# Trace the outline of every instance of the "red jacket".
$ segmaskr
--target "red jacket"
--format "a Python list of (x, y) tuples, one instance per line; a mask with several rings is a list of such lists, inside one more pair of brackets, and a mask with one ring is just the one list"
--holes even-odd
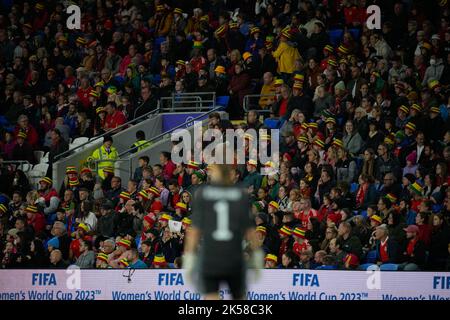
[(170, 159), (163, 167), (163, 175), (164, 179), (169, 180), (173, 177), (173, 173), (176, 168), (176, 166)]
[(89, 108), (90, 105), (89, 96), (90, 91), (91, 93), (92, 87), (89, 86), (89, 87), (85, 89), (79, 88), (77, 91), (77, 95), (80, 102), (85, 109)]
[(44, 231), (46, 223), (45, 222), (45, 218), (43, 214), (39, 212), (37, 213), (35, 213), (32, 219), (28, 219), (28, 225), (32, 225), (33, 228), (36, 234), (38, 234)]
[(126, 123), (126, 118), (124, 114), (120, 111), (116, 111), (111, 115), (107, 114), (105, 121), (105, 128), (108, 129), (112, 129), (116, 128), (125, 123)]

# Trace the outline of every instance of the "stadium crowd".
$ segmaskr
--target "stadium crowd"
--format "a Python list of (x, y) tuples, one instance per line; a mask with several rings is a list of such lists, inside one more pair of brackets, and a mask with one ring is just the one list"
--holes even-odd
[[(2, 268), (64, 268), (71, 264), (84, 268), (178, 268), (182, 266), (183, 239), (195, 210), (190, 204), (195, 189), (208, 182), (207, 164), (191, 162), (176, 164), (170, 160), (170, 151), (161, 153), (159, 163), (149, 163), (149, 157), (142, 156), (131, 180), (123, 181), (106, 165), (99, 174), (86, 167), (68, 166), (63, 186), (54, 186), (50, 172), (40, 180), (38, 190), (29, 183), (26, 173), (3, 161), (25, 161), (35, 164), (34, 150), (49, 151), (49, 161), (66, 150), (72, 138), (98, 136), (157, 108), (159, 98), (190, 92), (210, 92), (230, 97), (227, 109), (231, 122), (214, 113), (209, 116), (208, 126), (222, 130), (234, 126), (246, 128), (280, 128), (280, 173), (262, 176), (258, 170), (267, 164), (250, 161), (233, 169), (234, 180), (252, 193), (251, 207), (260, 244), (266, 254), (266, 268), (361, 269), (374, 264), (400, 270), (448, 270), (450, 245), (450, 128), (449, 124), (450, 30), (448, 1), (372, 1), (381, 7), (382, 23), (380, 31), (366, 28), (366, 7), (373, 2), (364, 0), (308, 1), (299, 0), (181, 1), (83, 0), (81, 30), (67, 30), (65, 3), (36, 1), (1, 1), (0, 28), (0, 181), (0, 264)], [(247, 111), (242, 107), (245, 95), (260, 95)], [(102, 152), (111, 153), (113, 140), (106, 135)]]

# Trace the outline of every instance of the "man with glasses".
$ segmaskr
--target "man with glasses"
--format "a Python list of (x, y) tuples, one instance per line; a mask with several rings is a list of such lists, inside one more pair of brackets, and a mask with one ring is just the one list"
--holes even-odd
[(15, 134), (16, 138), (19, 132), (24, 132), (26, 135), (26, 142), (28, 142), (30, 146), (34, 149), (37, 147), (39, 141), (39, 137), (37, 132), (35, 128), (29, 123), (29, 118), (25, 115), (23, 114), (18, 117), (17, 125), (14, 131), (14, 136)]
[(391, 172), (398, 178), (400, 172), (400, 168), (397, 158), (392, 158), (390, 154), (386, 145), (384, 144), (380, 144), (377, 149), (378, 157), (375, 162), (376, 173), (375, 174), (376, 179), (381, 182), (386, 173)]

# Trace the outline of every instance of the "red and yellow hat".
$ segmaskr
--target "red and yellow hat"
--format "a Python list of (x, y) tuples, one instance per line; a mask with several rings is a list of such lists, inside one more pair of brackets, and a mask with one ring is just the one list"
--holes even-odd
[(337, 61), (333, 58), (329, 58), (327, 62), (328, 65), (335, 67), (337, 67)]
[(173, 12), (175, 14), (179, 14), (179, 15), (183, 14), (183, 10), (180, 8), (175, 8)]
[(85, 38), (81, 37), (77, 37), (76, 42), (76, 43), (81, 45), (85, 45), (87, 44), (87, 40)]
[(122, 191), (119, 196), (119, 198), (125, 200), (123, 201), (127, 201), (131, 199), (130, 194), (129, 192), (123, 191)]
[(40, 179), (39, 182), (39, 183), (43, 182), (48, 184), (50, 187), (52, 184), (52, 179), (51, 179), (48, 177), (44, 177)]
[(403, 105), (401, 105), (398, 110), (403, 112), (407, 114), (409, 113), (409, 108), (407, 106)]
[(94, 98), (98, 98), (100, 97), (100, 93), (95, 90), (91, 90), (89, 93), (89, 96), (96, 97)]
[(431, 107), (429, 111), (433, 113), (441, 114), (440, 113), (440, 109), (437, 107)]
[(405, 125), (405, 129), (406, 128), (410, 130), (415, 132), (416, 130), (416, 125), (414, 123), (410, 122), (409, 122)]
[(293, 89), (303, 89), (303, 83), (299, 81), (295, 81), (293, 85)]
[(119, 265), (124, 266), (125, 268), (129, 267), (129, 263), (127, 259), (124, 258), (119, 260)]
[(267, 230), (266, 227), (262, 226), (257, 226), (256, 228), (256, 232), (259, 232), (265, 235), (267, 234)]
[(74, 178), (70, 178), (69, 181), (69, 186), (74, 187), (74, 186), (78, 186), (79, 185), (79, 181), (77, 177), (72, 177)]
[(131, 241), (126, 239), (122, 239), (116, 244), (119, 246), (121, 246), (127, 249), (130, 249), (131, 247)]
[(154, 187), (149, 187), (151, 188), (147, 189), (147, 193), (149, 194), (153, 194), (155, 197), (159, 197), (160, 196), (160, 192), (158, 188), (153, 186)]
[(187, 168), (190, 168), (196, 170), (200, 168), (200, 164), (193, 161), (189, 161), (187, 165)]
[(293, 79), (295, 81), (303, 82), (304, 80), (304, 75), (299, 73), (295, 73), (297, 74), (294, 74)]
[(275, 79), (274, 82), (274, 86), (277, 87), (278, 87), (284, 84), (284, 83), (283, 79)]
[(97, 259), (107, 263), (108, 261), (108, 255), (102, 252), (97, 254)]
[(96, 114), (98, 114), (102, 112), (106, 112), (106, 111), (103, 107), (99, 106), (101, 107), (97, 107), (96, 110)]
[(392, 133), (391, 133), (385, 137), (384, 142), (385, 143), (389, 145), (394, 145), (395, 143), (395, 135)]
[(325, 123), (332, 123), (336, 124), (336, 119), (332, 117), (328, 117), (327, 119), (326, 117)]
[(341, 44), (338, 48), (337, 51), (342, 54), (345, 55), (346, 55), (350, 52), (349, 48), (348, 48), (344, 45)]
[(27, 134), (23, 131), (21, 131), (17, 134), (17, 138), (20, 138), (27, 139)]
[(278, 259), (276, 255), (272, 254), (267, 254), (265, 257), (265, 261), (272, 261), (276, 263), (278, 262)]
[(250, 30), (250, 35), (257, 34), (255, 33), (260, 33), (260, 28), (258, 27), (252, 27)]
[(66, 169), (66, 174), (77, 174), (77, 171), (75, 166), (67, 166)]
[(156, 8), (156, 12), (160, 12), (164, 10), (164, 5), (157, 5)]
[(36, 206), (32, 205), (28, 205), (25, 209), (25, 212), (29, 213), (33, 213), (34, 214), (38, 212), (38, 208)]
[(79, 223), (77, 228), (80, 229), (84, 230), (85, 232), (89, 232), (89, 226), (83, 223)]
[(297, 141), (302, 142), (308, 144), (309, 142), (308, 138), (306, 138), (308, 137), (304, 135), (300, 135), (297, 137)]
[(239, 24), (236, 22), (230, 21), (229, 24), (230, 29), (235, 29), (239, 28)]
[(287, 236), (291, 236), (292, 234), (292, 229), (288, 228), (290, 227), (284, 226), (282, 227), (277, 231), (282, 235)]
[(168, 221), (173, 220), (172, 216), (168, 214), (164, 213), (159, 217), (159, 221)]
[(293, 236), (304, 239), (306, 238), (306, 233), (305, 229), (297, 227), (293, 230), (293, 233), (292, 231)]
[(418, 104), (414, 104), (411, 106), (411, 110), (415, 110), (420, 113), (420, 111), (421, 113), (423, 109), (421, 108), (423, 107)]
[(324, 45), (323, 51), (328, 51), (326, 52), (333, 53), (334, 51), (334, 49), (332, 45), (326, 45), (325, 47)]
[(314, 141), (313, 144), (321, 148), (324, 148), (325, 147), (325, 143), (321, 138), (317, 137)]
[(5, 213), (9, 210), (7, 208), (4, 204), (0, 204), (0, 211), (1, 213)]
[(423, 196), (423, 188), (421, 184), (420, 185), (417, 181), (415, 182), (414, 183), (410, 185), (410, 189), (417, 194), (421, 196), (422, 194)]
[(389, 193), (384, 197), (386, 198), (392, 203), (396, 203), (397, 201), (397, 196), (396, 198), (395, 194), (391, 193)]
[(188, 226), (192, 224), (192, 220), (190, 218), (186, 217), (184, 217), (181, 222), (182, 222), (183, 225)]
[(156, 255), (153, 260), (153, 265), (161, 266), (165, 266), (167, 263), (165, 258), (164, 255)]
[(90, 168), (86, 167), (85, 167), (81, 169), (80, 174), (91, 173), (92, 173), (92, 170)]
[(275, 201), (270, 201), (268, 205), (270, 207), (272, 207), (277, 210), (279, 209), (279, 204)]
[(382, 218), (380, 216), (376, 215), (372, 215), (370, 218), (370, 220), (374, 221), (380, 224), (382, 223)]
[(177, 208), (184, 212), (188, 211), (187, 210), (187, 205), (185, 203), (181, 202), (177, 202), (175, 206), (175, 208)]
[(217, 37), (221, 37), (226, 34), (226, 29), (225, 25), (223, 25), (219, 27), (214, 31), (216, 32), (214, 32)]
[(337, 147), (339, 148), (343, 148), (344, 146), (343, 141), (341, 139), (335, 138), (332, 143), (332, 145)]
[(139, 190), (138, 196), (141, 196), (144, 200), (148, 200), (149, 198), (148, 192), (145, 190), (141, 190), (140, 192)]
[(311, 122), (309, 123), (308, 124), (308, 128), (317, 129), (318, 129), (318, 123), (316, 122)]
[(250, 52), (244, 52), (242, 56), (244, 61), (245, 61), (249, 58), (253, 56)]
[(214, 70), (216, 72), (222, 74), (226, 74), (226, 70), (224, 66), (219, 66), (221, 65), (217, 66)]

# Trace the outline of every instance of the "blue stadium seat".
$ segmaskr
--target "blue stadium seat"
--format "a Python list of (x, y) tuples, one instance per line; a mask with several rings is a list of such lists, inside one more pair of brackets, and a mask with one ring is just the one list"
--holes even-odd
[(397, 264), (389, 263), (385, 263), (387, 264), (382, 264), (380, 267), (380, 271), (396, 271), (398, 270), (398, 266)]
[(442, 210), (443, 206), (442, 204), (434, 204), (432, 207), (432, 212), (434, 213), (438, 213)]
[(229, 96), (218, 96), (216, 99), (216, 106), (220, 106), (222, 107), (221, 110), (226, 110), (227, 107), (229, 102), (230, 98)]
[(407, 214), (406, 221), (407, 225), (411, 225), (416, 223), (415, 222), (417, 214), (415, 211), (411, 210), (409, 210)]
[(357, 189), (358, 189), (359, 185), (358, 183), (352, 183), (350, 187), (350, 193), (356, 193)]
[(353, 28), (355, 29), (349, 29), (348, 32), (352, 34), (353, 39), (357, 41), (360, 37), (361, 31), (360, 29)]
[(374, 263), (376, 262), (377, 254), (376, 250), (372, 250), (367, 253), (366, 260), (367, 263)]
[(338, 46), (342, 39), (344, 31), (343, 29), (335, 29), (329, 31), (329, 36), (331, 44), (336, 47), (337, 46)]
[(278, 129), (280, 125), (281, 121), (277, 119), (273, 119), (270, 118), (266, 119), (264, 121), (265, 126), (269, 129)]
[(376, 264), (370, 263), (364, 263), (366, 264), (362, 264), (357, 268), (360, 270), (379, 270), (379, 268)]
[(365, 218), (367, 218), (367, 210), (364, 210), (360, 212), (360, 216), (361, 215)]

